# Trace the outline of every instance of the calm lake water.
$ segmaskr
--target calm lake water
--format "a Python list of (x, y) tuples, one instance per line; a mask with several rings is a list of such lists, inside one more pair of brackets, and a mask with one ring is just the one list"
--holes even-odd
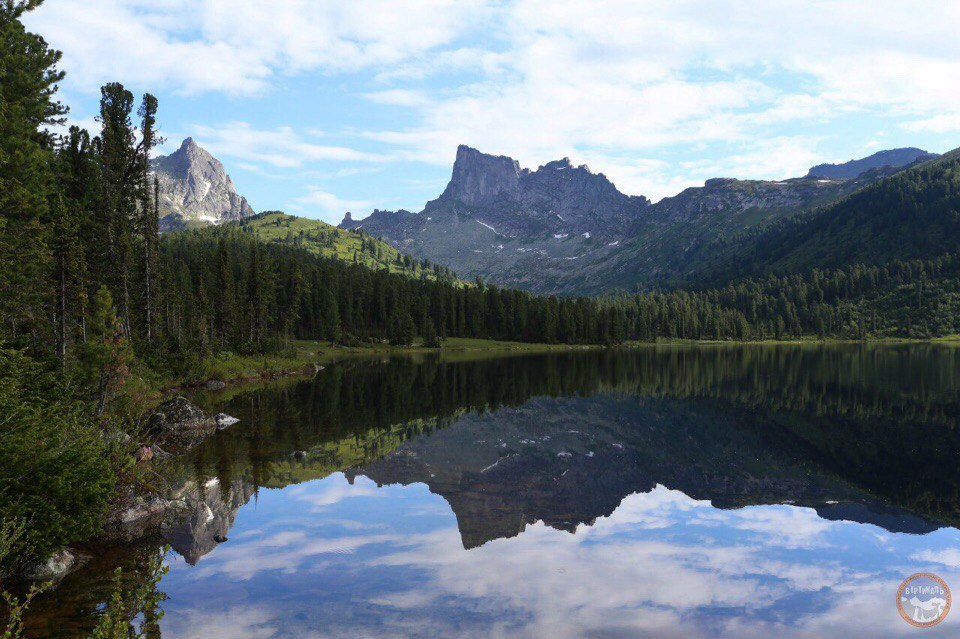
[(31, 637), (68, 637), (91, 626), (109, 590), (112, 569), (123, 565), (129, 576), (167, 544), (163, 638), (232, 639), (406, 637), (632, 637), (957, 637), (960, 617), (956, 609), (936, 628), (919, 631), (902, 620), (896, 608), (897, 587), (911, 573), (933, 571), (960, 593), (960, 350), (946, 346), (677, 347), (448, 361), (408, 357), (347, 361), (329, 366), (311, 380), (286, 380), (262, 389), (202, 397), (207, 406), (239, 417), (242, 422), (210, 438), (165, 472), (170, 490), (187, 498), (192, 514), (149, 541), (109, 548), (37, 603), (29, 620)]

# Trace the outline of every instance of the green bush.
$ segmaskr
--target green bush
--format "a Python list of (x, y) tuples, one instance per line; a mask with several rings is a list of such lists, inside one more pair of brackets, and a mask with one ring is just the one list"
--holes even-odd
[(103, 441), (91, 405), (73, 398), (72, 389), (57, 376), (18, 351), (0, 349), (0, 528), (7, 529), (22, 523), (22, 532), (0, 560), (0, 575), (8, 573), (26, 561), (44, 556), (67, 544), (89, 538), (100, 530), (103, 517), (115, 480), (109, 447)]

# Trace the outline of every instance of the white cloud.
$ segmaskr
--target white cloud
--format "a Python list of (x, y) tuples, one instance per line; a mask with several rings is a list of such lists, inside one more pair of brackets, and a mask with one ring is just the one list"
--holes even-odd
[[(435, 0), (348, 2), (337, 0), (97, 0), (57, 0), (28, 15), (28, 24), (65, 52), (68, 89), (90, 93), (103, 81), (115, 79), (165, 92), (242, 95), (270, 93), (286, 75), (305, 74), (344, 78), (347, 92), (399, 110), (393, 121), (368, 123), (359, 116), (351, 128), (380, 149), (373, 152), (313, 142), (291, 128), (262, 129), (240, 122), (196, 130), (213, 151), (251, 163), (288, 169), (319, 161), (372, 162), (388, 159), (448, 166), (459, 143), (512, 156), (530, 167), (567, 155), (609, 175), (623, 191), (660, 198), (712, 175), (679, 168), (680, 161), (656, 164), (668, 149), (672, 158), (708, 157), (714, 173), (736, 177), (788, 177), (822, 160), (821, 135), (802, 132), (852, 113), (890, 118), (899, 130), (946, 134), (960, 132), (960, 38), (956, 37), (960, 3), (935, 0), (774, 3), (763, 0), (708, 1), (562, 0)], [(851, 140), (849, 150), (860, 149), (866, 141)]]
[(258, 606), (236, 606), (220, 611), (214, 611), (198, 609), (187, 610), (182, 616), (172, 616), (165, 619), (164, 630), (186, 639), (271, 639), (277, 636), (276, 619), (270, 611)]
[(406, 89), (391, 89), (364, 94), (369, 100), (383, 104), (411, 107), (420, 107), (427, 106), (431, 101), (424, 92)]
[(372, 206), (372, 202), (365, 200), (353, 200), (343, 199), (318, 187), (308, 187), (308, 191), (305, 195), (294, 198), (289, 205), (291, 209), (307, 216), (318, 218), (332, 224), (339, 223), (347, 211), (354, 212), (369, 210)]
[[(817, 136), (783, 135), (781, 129), (826, 122), (845, 114), (872, 111), (885, 115), (934, 114), (960, 101), (960, 43), (954, 33), (960, 5), (936, 3), (817, 2), (791, 6), (754, 0), (730, 3), (668, 2), (524, 0), (508, 4), (502, 13), (508, 54), (500, 56), (494, 72), (453, 92), (440, 92), (421, 106), (422, 127), (368, 132), (370, 138), (398, 146), (406, 158), (447, 165), (460, 142), (515, 157), (530, 167), (564, 155), (589, 159), (590, 165), (606, 173), (624, 190), (658, 198), (710, 176), (684, 174), (672, 165), (646, 174), (641, 166), (650, 160), (624, 161), (626, 154), (649, 159), (662, 149), (686, 145), (691, 155), (705, 152), (715, 157), (716, 176), (780, 178), (803, 174), (809, 166), (823, 160)], [(932, 116), (916, 128), (948, 132), (960, 127), (955, 116)]]
[(342, 161), (380, 162), (386, 160), (385, 156), (341, 146), (323, 145), (308, 141), (291, 127), (282, 127), (268, 130), (255, 128), (246, 122), (231, 122), (218, 126), (196, 125), (193, 130), (197, 142), (216, 156), (235, 158), (287, 169), (298, 168), (307, 163), (327, 160)]
[(936, 133), (949, 133), (960, 132), (960, 112), (937, 115), (917, 121), (905, 123), (904, 128), (911, 131), (928, 131)]
[(960, 569), (960, 549), (954, 548), (949, 548), (937, 551), (931, 550), (926, 550), (916, 553), (911, 556), (911, 560), (916, 562), (935, 563), (954, 569)]
[(377, 486), (374, 482), (364, 477), (358, 477), (352, 484), (348, 483), (345, 476), (341, 473), (334, 473), (325, 482), (313, 484), (311, 483), (299, 485), (289, 489), (289, 494), (295, 499), (306, 503), (312, 506), (314, 510), (322, 510), (329, 506), (335, 505), (346, 499), (376, 495)]
[(221, 575), (237, 580), (248, 580), (264, 572), (277, 571), (285, 573), (295, 573), (307, 560), (316, 560), (326, 555), (351, 555), (365, 546), (390, 542), (397, 543), (402, 541), (395, 536), (380, 534), (362, 534), (330, 538), (312, 539), (303, 531), (276, 534), (271, 537), (223, 548), (205, 558), (204, 563), (191, 574), (192, 579), (203, 579)]
[(167, 0), (158, 2), (143, 0), (60, 0), (47, 3), (27, 18), (27, 24), (65, 52), (63, 67), (69, 71), (71, 83), (93, 90), (105, 81), (116, 79), (189, 93), (219, 91), (234, 94), (263, 92), (276, 76), (316, 69), (326, 72), (342, 72), (403, 62), (447, 43), (486, 11), (478, 0), (413, 0), (401, 3), (385, 0), (352, 3), (335, 0), (285, 0), (269, 3), (256, 0)]

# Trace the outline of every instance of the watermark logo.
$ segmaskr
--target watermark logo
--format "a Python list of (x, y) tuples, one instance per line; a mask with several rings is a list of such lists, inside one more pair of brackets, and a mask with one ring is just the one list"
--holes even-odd
[(925, 628), (934, 626), (940, 623), (946, 618), (951, 606), (951, 592), (946, 583), (939, 577), (930, 573), (917, 573), (909, 577), (901, 583), (897, 595), (897, 608), (902, 618), (908, 623), (916, 627)]

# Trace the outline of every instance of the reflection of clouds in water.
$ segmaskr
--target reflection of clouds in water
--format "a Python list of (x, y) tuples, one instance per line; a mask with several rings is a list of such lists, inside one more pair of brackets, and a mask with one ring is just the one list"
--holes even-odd
[(189, 575), (195, 579), (205, 579), (219, 575), (240, 580), (249, 580), (261, 572), (277, 570), (291, 574), (304, 567), (305, 560), (322, 556), (352, 554), (365, 545), (391, 542), (399, 543), (404, 540), (398, 536), (382, 535), (360, 535), (329, 538), (312, 538), (307, 531), (289, 531), (275, 534), (264, 539), (221, 548)]
[(913, 554), (911, 558), (913, 561), (938, 564), (955, 569), (960, 569), (960, 549), (954, 548), (949, 548), (941, 551), (932, 551), (928, 550)]
[(808, 508), (785, 506), (752, 506), (728, 513), (726, 525), (749, 531), (761, 533), (767, 536), (770, 544), (790, 548), (810, 548), (826, 545), (823, 536), (834, 524), (819, 517), (814, 509)]
[[(585, 636), (675, 636), (800, 637), (861, 636), (860, 631), (869, 625), (873, 636), (898, 636), (905, 633), (891, 599), (888, 584), (874, 572), (858, 571), (835, 560), (809, 564), (809, 554), (795, 559), (769, 557), (770, 553), (824, 547), (823, 534), (843, 525), (818, 519), (814, 510), (781, 506), (748, 508), (735, 511), (717, 511), (678, 492), (659, 487), (649, 494), (628, 496), (610, 517), (599, 519), (593, 527), (581, 526), (576, 537), (536, 523), (515, 539), (494, 541), (465, 553), (454, 530), (442, 530), (418, 537), (410, 549), (373, 560), (373, 565), (408, 565), (428, 569), (431, 581), (410, 591), (377, 598), (375, 603), (405, 610), (424, 608), (448, 598), (497, 601), (503, 610), (524, 611), (530, 620), (518, 636), (580, 637)], [(703, 545), (614, 537), (636, 527), (659, 530), (676, 524), (680, 515), (733, 529), (736, 540), (724, 545), (722, 539), (710, 538)], [(816, 599), (812, 610), (789, 617), (781, 607), (799, 592)], [(719, 614), (712, 620), (704, 609), (726, 608), (734, 614)], [(868, 625), (859, 618), (864, 611), (872, 617)]]
[(646, 529), (666, 528), (674, 524), (678, 514), (691, 511), (712, 510), (708, 501), (692, 500), (680, 491), (670, 490), (658, 485), (652, 492), (644, 494), (644, 499), (636, 499), (631, 496), (625, 497), (611, 516), (598, 519), (592, 526), (582, 525), (581, 529), (590, 531), (591, 536), (598, 537), (616, 534), (625, 530), (640, 527)]
[(258, 607), (237, 606), (221, 611), (210, 611), (199, 609), (189, 610), (174, 616), (166, 616), (164, 622), (164, 636), (173, 636), (183, 639), (274, 639), (277, 635), (275, 615), (266, 608)]
[[(892, 596), (901, 577), (888, 573), (909, 555), (896, 552), (911, 536), (891, 535), (879, 540), (871, 526), (820, 520), (812, 509), (774, 506), (722, 511), (659, 485), (651, 493), (629, 495), (611, 515), (578, 527), (576, 536), (537, 522), (516, 538), (495, 540), (466, 551), (449, 515), (414, 533), (396, 532), (396, 516), (385, 507), (411, 494), (411, 487), (372, 489), (369, 481), (350, 486), (342, 474), (302, 486), (292, 497), (296, 502), (327, 503), (326, 516), (297, 520), (297, 529), (271, 533), (253, 539), (241, 534), (239, 544), (222, 546), (187, 576), (199, 581), (228, 578), (250, 585), (250, 594), (260, 606), (223, 619), (226, 631), (201, 635), (206, 628), (218, 628), (220, 613), (177, 612), (170, 637), (238, 637), (242, 639), (393, 637), (644, 637), (832, 638), (910, 636), (911, 629), (897, 615)], [(295, 585), (257, 591), (254, 579), (271, 571), (300, 575)], [(910, 560), (937, 561), (950, 567), (960, 562), (960, 551), (915, 551)], [(442, 505), (440, 497), (419, 492), (403, 512)], [(951, 619), (924, 636), (940, 637), (957, 625)], [(336, 575), (336, 591), (324, 590), (318, 580)], [(372, 506), (358, 512), (350, 511), (352, 496)], [(856, 555), (866, 544), (876, 553), (865, 559)], [(296, 616), (323, 607), (310, 621)]]
[(342, 473), (335, 473), (326, 480), (321, 482), (310, 482), (290, 487), (286, 491), (289, 496), (295, 499), (310, 504), (314, 509), (319, 510), (335, 505), (345, 499), (366, 496), (373, 496), (377, 494), (377, 487), (376, 483), (364, 477), (357, 477), (353, 485), (349, 484)]
[(519, 636), (577, 637), (645, 633), (668, 637), (677, 632), (682, 616), (698, 607), (740, 607), (748, 605), (768, 605), (785, 592), (779, 584), (764, 584), (755, 578), (738, 576), (752, 553), (738, 548), (696, 548), (664, 542), (610, 539), (599, 545), (587, 529), (575, 536), (537, 524), (515, 539), (497, 540), (465, 553), (456, 530), (446, 529), (418, 537), (413, 548), (373, 561), (374, 565), (409, 565), (427, 569), (431, 582), (417, 585), (416, 590), (378, 598), (377, 603), (408, 610), (414, 603), (428, 609), (432, 604), (449, 598), (484, 601), (484, 606), (496, 606), (513, 617), (520, 610), (528, 620)]

